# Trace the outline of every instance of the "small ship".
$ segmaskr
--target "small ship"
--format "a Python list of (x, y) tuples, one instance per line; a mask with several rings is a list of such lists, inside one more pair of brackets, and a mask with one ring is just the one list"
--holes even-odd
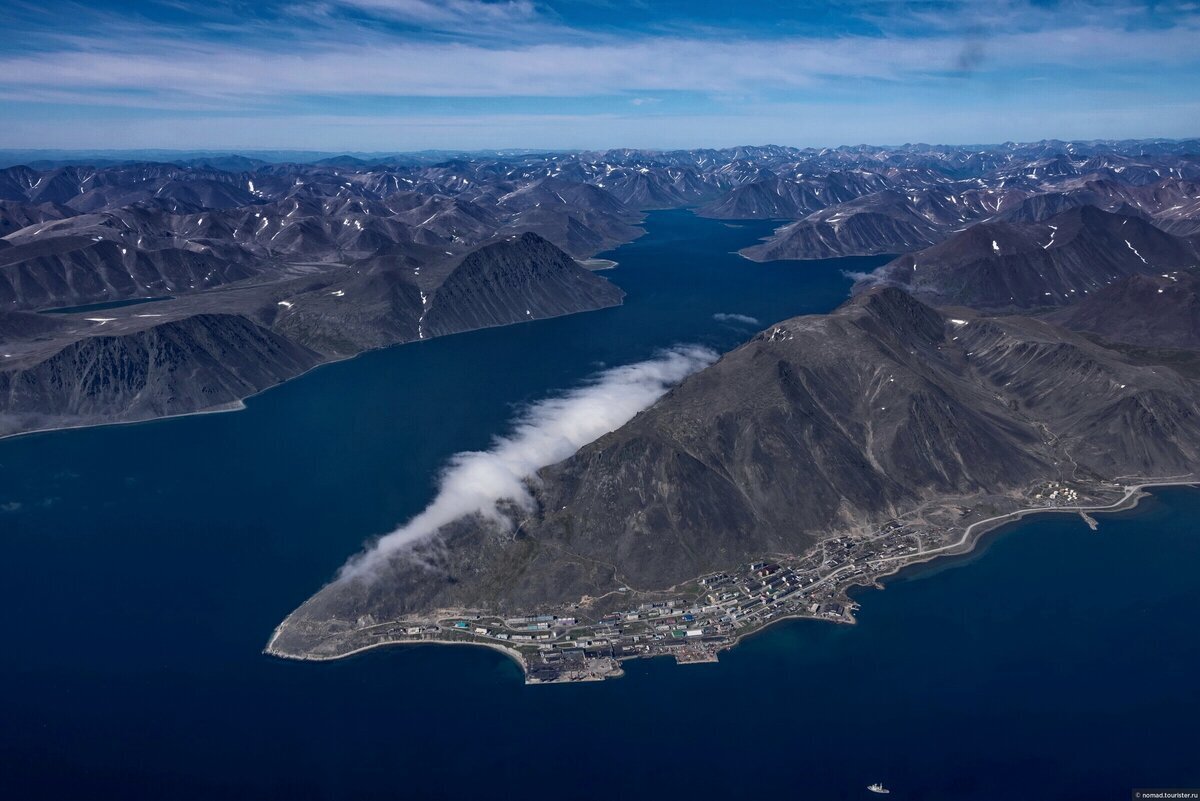
[(882, 794), (888, 794), (891, 792), (880, 783), (875, 783), (868, 786), (867, 789), (873, 793)]

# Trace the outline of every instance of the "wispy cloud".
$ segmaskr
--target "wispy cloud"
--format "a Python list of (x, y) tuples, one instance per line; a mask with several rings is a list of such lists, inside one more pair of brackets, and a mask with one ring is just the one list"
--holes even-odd
[(470, 515), (481, 515), (503, 526), (508, 524), (497, 508), (497, 502), (507, 500), (527, 509), (533, 505), (527, 482), (539, 468), (564, 460), (581, 447), (625, 423), (664, 394), (674, 384), (715, 360), (716, 354), (704, 348), (692, 346), (673, 349), (653, 359), (607, 370), (580, 388), (534, 404), (518, 418), (511, 433), (497, 439), (488, 451), (456, 454), (442, 474), (437, 495), (427, 508), (412, 520), (376, 541), (368, 550), (342, 568), (341, 578), (368, 576), (391, 557), (436, 534), (443, 526)]
[[(955, 37), (915, 40), (845, 37), (840, 39), (718, 42), (686, 39), (620, 40), (584, 45), (552, 43), (500, 48), (475, 44), (377, 41), (348, 49), (320, 43), (304, 48), (268, 52), (206, 41), (188, 45), (146, 38), (135, 47), (97, 42), (85, 49), (0, 57), (0, 84), (9, 88), (99, 90), (238, 99), (249, 105), (282, 95), (370, 95), (444, 97), (583, 96), (659, 90), (713, 93), (746, 93), (811, 88), (831, 79), (870, 79), (894, 81), (933, 77), (962, 69), (963, 42)], [(1200, 24), (1161, 30), (1127, 31), (1085, 28), (1003, 35), (990, 39), (985, 66), (994, 69), (1057, 67), (1075, 69), (1104, 52), (1109, 67), (1177, 66), (1200, 61)]]
[(717, 313), (713, 315), (713, 319), (719, 322), (733, 323), (751, 326), (757, 326), (761, 324), (757, 318), (747, 315), (735, 313)]
[(288, 16), (308, 23), (307, 39), (319, 38), (323, 33), (332, 37), (368, 38), (447, 42), (457, 41), (509, 46), (566, 38), (579, 38), (579, 32), (564, 26), (554, 14), (547, 13), (528, 0), (302, 0), (288, 8)]
[[(1185, 129), (1192, 120), (1144, 112), (1179, 100), (1188, 80), (1200, 80), (1200, 9), (1193, 3), (1158, 3), (1153, 11), (1133, 1), (1078, 2), (1056, 8), (1019, 0), (929, 6), (897, 2), (847, 3), (827, 7), (825, 28), (798, 27), (799, 16), (777, 23), (751, 0), (731, 13), (724, 29), (699, 6), (694, 14), (668, 17), (644, 8), (584, 4), (606, 24), (582, 24), (575, 5), (527, 0), (292, 0), (257, 4), (253, 13), (241, 5), (174, 3), (180, 12), (166, 20), (78, 5), (63, 13), (62, 0), (37, 5), (19, 0), (13, 26), (22, 48), (0, 43), (0, 105), (8, 123), (0, 144), (16, 144), (16, 131), (33, 131), (33, 123), (137, 111), (197, 120), (232, 115), (259, 115), (282, 138), (301, 117), (337, 112), (349, 120), (394, 117), (398, 101), (452, 102), (462, 118), (485, 101), (539, 98), (542, 106), (526, 114), (526, 130), (535, 135), (543, 115), (564, 115), (563, 99), (590, 106), (598, 121), (619, 106), (647, 120), (638, 130), (682, 133), (685, 118), (739, 119), (747, 135), (760, 127), (758, 119), (784, 119), (790, 109), (842, 106), (859, 121), (875, 117), (876, 141), (894, 141), (890, 125), (914, 127), (913, 120), (886, 120), (875, 110), (894, 106), (897, 94), (915, 98), (904, 111), (939, 118), (971, 110), (982, 134), (993, 128), (993, 108), (980, 108), (984, 93), (999, 94), (1036, 76), (1040, 99), (1055, 98), (1059, 110), (1092, 115), (1124, 88), (1125, 120), (1140, 118), (1143, 131), (1159, 123)], [(786, 129), (767, 139), (783, 141)], [(1010, 98), (1010, 108), (1027, 98)]]
[(428, 26), (522, 22), (534, 19), (538, 16), (536, 6), (527, 0), (505, 0), (490, 2), (479, 0), (338, 0), (333, 5), (355, 9), (391, 18)]

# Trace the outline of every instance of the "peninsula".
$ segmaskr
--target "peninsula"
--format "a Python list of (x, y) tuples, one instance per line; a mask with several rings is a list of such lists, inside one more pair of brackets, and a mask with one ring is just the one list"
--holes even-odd
[(683, 662), (710, 661), (745, 634), (789, 616), (852, 622), (851, 586), (870, 585), (908, 565), (966, 551), (987, 531), (1027, 513), (1053, 511), (1081, 514), (1126, 508), (1149, 485), (1195, 482), (1200, 471), (1200, 385), (1160, 352), (1156, 361), (1032, 318), (936, 310), (894, 287), (868, 288), (834, 313), (781, 321), (679, 385), (647, 411), (556, 465), (541, 470), (529, 486), (536, 504), (531, 514), (512, 506), (502, 522), (476, 515), (445, 526), (433, 538), (376, 557), (373, 570), (348, 573), (330, 583), (280, 625), (266, 647), (269, 654), (304, 659), (330, 659), (385, 644), (436, 641), (470, 642), (503, 648), (522, 664), (529, 682), (575, 681), (619, 675), (624, 659), (669, 654)]

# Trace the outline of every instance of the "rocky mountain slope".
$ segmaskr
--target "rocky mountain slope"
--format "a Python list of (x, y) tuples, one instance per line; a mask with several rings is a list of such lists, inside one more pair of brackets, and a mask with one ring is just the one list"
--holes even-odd
[(854, 171), (857, 181), (840, 180), (846, 171), (808, 173), (808, 163), (789, 176), (771, 175), (742, 184), (699, 210), (703, 215), (732, 218), (791, 218), (797, 221), (781, 227), (761, 245), (745, 249), (742, 254), (757, 260), (830, 258), (839, 256), (898, 253), (938, 242), (978, 221), (1037, 222), (1082, 205), (1142, 216), (1163, 230), (1183, 237), (1200, 232), (1200, 190), (1192, 158), (1157, 160), (1144, 151), (1135, 156), (1116, 150), (1084, 154), (1082, 147), (1065, 143), (1061, 151), (1047, 158), (1018, 146), (1030, 160), (1015, 159), (1015, 152), (983, 151), (973, 154), (942, 152), (891, 156), (886, 167), (876, 162)]
[(378, 570), (333, 581), (291, 615), (272, 640), (272, 652), (300, 656), (337, 654), (358, 627), (394, 620), (432, 619), (438, 610), (463, 609), (504, 616), (583, 602), (596, 615), (625, 587), (662, 592), (701, 575), (775, 554), (802, 554), (820, 540), (871, 529), (920, 507), (965, 499), (973, 505), (1043, 480), (1112, 478), (1119, 475), (1184, 473), (1200, 469), (1200, 385), (1166, 368), (1147, 365), (1045, 322), (1025, 317), (950, 316), (923, 304), (896, 288), (867, 290), (831, 315), (801, 317), (781, 322), (686, 381), (629, 423), (541, 472), (532, 486), (537, 508), (529, 515), (514, 509), (512, 529), (473, 517), (443, 528), (437, 537), (391, 555)]
[(0, 309), (43, 309), (159, 295), (189, 293), (240, 281), (256, 276), (261, 268), (251, 260), (225, 257), (209, 248), (199, 249), (179, 248), (140, 250), (92, 236), (58, 236), (17, 243), (0, 251)]
[(1131, 275), (1160, 273), (1200, 266), (1200, 249), (1195, 241), (1167, 234), (1137, 215), (1113, 214), (1088, 205), (1071, 209), (1040, 223), (985, 222), (976, 224), (934, 246), (897, 258), (860, 283), (860, 287), (881, 283), (903, 287), (921, 299), (940, 305), (959, 305), (996, 310), (1062, 306), (1085, 297)]
[(100, 335), (79, 339), (34, 364), (0, 371), (0, 435), (46, 427), (67, 427), (107, 422), (143, 420), (178, 414), (226, 408), (249, 395), (298, 375), (321, 361), (319, 355), (237, 315), (203, 314), (116, 335)]
[(777, 230), (767, 242), (741, 250), (745, 257), (758, 261), (785, 259), (816, 259), (832, 257), (908, 251), (926, 246), (940, 238), (939, 229), (933, 222), (915, 210), (903, 195), (894, 191), (883, 191), (825, 208)]
[(350, 355), (363, 349), (618, 305), (625, 295), (617, 286), (580, 266), (578, 262), (540, 236), (529, 232), (486, 244), (465, 255), (426, 263), (395, 256), (381, 256), (365, 262), (350, 275), (289, 295), (279, 302), (274, 327), (304, 345), (332, 355)]
[(1175, 270), (1164, 274), (1137, 274), (1106, 287), (1071, 305), (1047, 315), (1047, 319), (1067, 328), (1098, 334), (1108, 341), (1168, 349), (1200, 349), (1200, 271)]
[(500, 325), (523, 319), (537, 319), (562, 315), (581, 309), (614, 305), (620, 303), (624, 293), (611, 283), (579, 266), (577, 262), (536, 234), (526, 233), (472, 252), (455, 265), (434, 292), (423, 320), (428, 335), (433, 336)]

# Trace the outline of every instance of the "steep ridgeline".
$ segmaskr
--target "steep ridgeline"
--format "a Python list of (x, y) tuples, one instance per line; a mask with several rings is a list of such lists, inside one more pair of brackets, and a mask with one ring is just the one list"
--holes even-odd
[(1120, 475), (1186, 473), (1200, 468), (1200, 386), (1165, 368), (1148, 367), (1045, 322), (1028, 318), (951, 318), (890, 287), (864, 292), (831, 315), (798, 317), (778, 324), (686, 381), (632, 421), (540, 473), (534, 485), (537, 509), (529, 515), (515, 513), (512, 532), (480, 519), (463, 519), (407, 552), (386, 557), (374, 578), (342, 578), (327, 586), (284, 621), (270, 647), (274, 654), (331, 657), (363, 643), (362, 627), (395, 620), (431, 620), (451, 609), (507, 616), (583, 603), (594, 616), (628, 602), (619, 588), (663, 593), (696, 577), (771, 555), (803, 554), (821, 541), (847, 534), (866, 534), (899, 514), (988, 504), (1042, 480), (1111, 478)]
[[(0, 238), (32, 225), (37, 225), (62, 219), (77, 214), (73, 210), (53, 203), (30, 204), (7, 200), (0, 200)], [(1, 240), (5, 245), (10, 244)]]
[(150, 419), (177, 414), (226, 408), (247, 396), (299, 374), (321, 361), (319, 355), (239, 316), (212, 314), (195, 316), (113, 336), (98, 335), (75, 341), (43, 360), (27, 366), (0, 371), (0, 436), (31, 430)]
[(285, 301), (273, 327), (296, 341), (329, 355), (344, 356), (369, 348), (619, 305), (625, 293), (611, 282), (581, 267), (574, 259), (537, 234), (527, 233), (484, 245), (462, 257), (422, 267), (419, 262), (384, 257), (371, 260), (362, 272)]
[(1109, 177), (1098, 177), (1093, 175), (1064, 182), (1050, 191), (1033, 194), (1018, 204), (1006, 206), (997, 219), (1012, 222), (1039, 222), (1070, 209), (1089, 205), (1113, 212), (1144, 216), (1160, 229), (1178, 236), (1193, 236), (1200, 233), (1200, 184), (1194, 180), (1157, 180), (1149, 184), (1133, 184)]
[(585, 309), (592, 309), (619, 304), (625, 294), (615, 285), (583, 268), (573, 259), (537, 234), (526, 233), (476, 250), (462, 259), (435, 290), (424, 318), (424, 335), (428, 337), (506, 324), (523, 320), (558, 316)]
[(1052, 313), (1047, 318), (1067, 328), (1095, 333), (1110, 341), (1159, 348), (1177, 349), (1181, 348), (1200, 349), (1200, 272), (1177, 270), (1162, 274), (1132, 276), (1089, 295), (1084, 299)]
[(93, 236), (63, 235), (44, 239), (26, 239), (0, 251), (0, 308), (9, 310), (53, 308), (168, 294), (187, 294), (250, 278), (261, 269), (251, 258), (217, 253), (211, 247), (140, 249)]
[(938, 305), (960, 305), (989, 310), (1010, 310), (1067, 305), (1134, 274), (1157, 274), (1200, 265), (1200, 252), (1193, 241), (1165, 233), (1138, 216), (1115, 215), (1086, 205), (1065, 212), (1041, 223), (979, 223), (930, 248), (903, 256), (885, 265), (857, 286), (859, 290), (878, 283), (903, 287), (922, 300)]
[(821, 192), (823, 188), (771, 176), (735, 188), (716, 200), (698, 209), (697, 214), (720, 219), (786, 219), (804, 216), (827, 205)]
[(897, 192), (884, 191), (823, 209), (777, 230), (773, 236), (762, 244), (743, 249), (740, 253), (755, 261), (785, 259), (817, 259), (844, 256), (899, 252), (924, 247), (941, 238), (938, 227), (911, 207), (904, 196)]
[(363, 350), (481, 328), (508, 324), (619, 305), (625, 293), (534, 233), (527, 233), (484, 245), (464, 256), (435, 262), (424, 270), (412, 258), (382, 257), (331, 278), (325, 273), (288, 282), (157, 302), (152, 306), (129, 306), (66, 315), (0, 311), (0, 343), (5, 351), (0, 369), (0, 436), (37, 429), (145, 419), (225, 407), (324, 362), (352, 356)]
[(500, 196), (496, 201), (497, 206), (510, 216), (502, 230), (506, 232), (534, 232), (553, 242), (573, 257), (584, 258), (636, 238), (643, 232), (631, 223), (638, 218), (612, 194), (591, 184), (577, 183), (555, 178), (546, 178)]
[(838, 200), (790, 180), (764, 180), (740, 186), (699, 210), (703, 215), (724, 218), (797, 218), (796, 222), (780, 227), (762, 244), (743, 249), (742, 254), (754, 260), (832, 258), (841, 256), (904, 252), (937, 243), (977, 222), (1040, 223), (1072, 209), (1091, 206), (1119, 214), (1143, 217), (1164, 231), (1180, 236), (1195, 236), (1200, 230), (1200, 183), (1170, 177), (1145, 186), (1101, 174), (1040, 176), (1037, 181), (1003, 172), (985, 179), (927, 182), (910, 174), (883, 191), (867, 190)]

